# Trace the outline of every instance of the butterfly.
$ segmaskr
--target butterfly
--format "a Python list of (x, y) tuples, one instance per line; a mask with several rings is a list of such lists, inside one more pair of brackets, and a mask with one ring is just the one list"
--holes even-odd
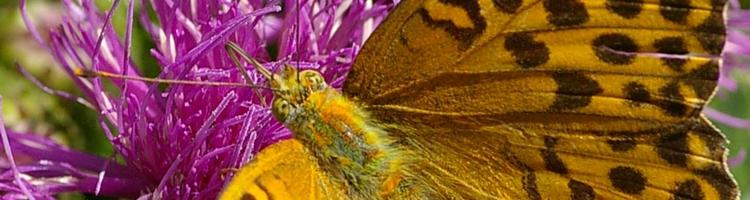
[(715, 91), (725, 36), (722, 0), (437, 0), (403, 0), (367, 41), (340, 91), (330, 87), (318, 72), (311, 70), (299, 71), (290, 65), (275, 73), (256, 65), (275, 93), (271, 111), (292, 132), (295, 138), (281, 141), (266, 148), (236, 174), (221, 194), (220, 199), (727, 199), (738, 199), (738, 186), (726, 166), (726, 139), (700, 112)]

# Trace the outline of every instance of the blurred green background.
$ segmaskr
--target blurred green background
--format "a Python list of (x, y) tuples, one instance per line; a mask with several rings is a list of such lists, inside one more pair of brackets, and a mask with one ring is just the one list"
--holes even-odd
[[(18, 10), (18, 2), (14, 0), (1, 0), (0, 5), (0, 26), (5, 27), (0, 29), (0, 94), (4, 98), (2, 113), (9, 128), (23, 132), (30, 132), (46, 135), (71, 148), (106, 157), (112, 155), (112, 149), (98, 126), (95, 112), (78, 104), (45, 93), (18, 72), (14, 66), (14, 62), (19, 62), (38, 79), (55, 89), (77, 93), (68, 76), (60, 70), (49, 55), (32, 39), (23, 23)], [(738, 118), (750, 119), (750, 71), (736, 70), (731, 74), (739, 84), (736, 92), (720, 91), (709, 106)], [(147, 76), (153, 76), (159, 72), (154, 60), (147, 54), (152, 45), (149, 39), (136, 20), (134, 36), (133, 55), (137, 64)], [(58, 24), (61, 16), (61, 7), (57, 1), (37, 1), (28, 2), (28, 8), (39, 30), (47, 30), (50, 25)], [(750, 129), (733, 128), (717, 122), (715, 123), (730, 139), (730, 156), (734, 156), (743, 148), (750, 148)], [(733, 173), (743, 191), (750, 191), (750, 162), (745, 162), (732, 168)], [(113, 22), (121, 34), (124, 23), (124, 13), (125, 7), (123, 2)], [(61, 196), (62, 199), (103, 199), (81, 194), (66, 194)], [(101, 8), (108, 8), (112, 1), (97, 1)], [(744, 8), (750, 7), (750, 0), (742, 0)], [(743, 195), (742, 199), (750, 200), (750, 195)]]

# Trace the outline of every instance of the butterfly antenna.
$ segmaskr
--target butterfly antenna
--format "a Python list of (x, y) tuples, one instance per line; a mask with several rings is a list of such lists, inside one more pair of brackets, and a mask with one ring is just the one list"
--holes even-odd
[(254, 85), (240, 83), (228, 82), (220, 82), (202, 81), (180, 80), (165, 79), (144, 77), (124, 75), (120, 74), (94, 70), (92, 69), (79, 68), (75, 68), (73, 73), (77, 76), (85, 78), (93, 78), (97, 77), (130, 80), (134, 80), (155, 83), (175, 84), (190, 85), (216, 86), (237, 87), (247, 87), (261, 89), (265, 89), (275, 91), (271, 88)]
[[(230, 58), (235, 66), (241, 73), (245, 79), (248, 84), (252, 84), (250, 76), (247, 70), (243, 66), (240, 61), (235, 54), (240, 54), (243, 58), (245, 60), (253, 65), (265, 77), (270, 81), (272, 76), (270, 71), (264, 68), (257, 60), (253, 59), (241, 48), (234, 42), (228, 42), (225, 48)], [(268, 106), (266, 102), (265, 97), (257, 88), (253, 88), (254, 93), (259, 97), (261, 105), (264, 107)]]
[[(256, 60), (248, 55), (247, 52), (246, 52), (235, 43), (231, 41), (227, 43), (225, 48), (227, 49), (230, 55), (230, 58), (236, 59), (236, 55), (233, 55), (233, 53), (239, 54), (242, 59), (249, 63), (253, 65), (258, 72), (267, 79), (269, 80), (273, 80), (273, 75), (271, 71), (266, 68)], [(240, 67), (242, 72), (246, 72), (245, 68)]]

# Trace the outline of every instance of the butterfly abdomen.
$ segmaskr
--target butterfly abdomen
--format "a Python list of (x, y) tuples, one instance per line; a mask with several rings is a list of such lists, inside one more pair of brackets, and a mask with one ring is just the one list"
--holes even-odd
[(338, 91), (331, 89), (327, 89), (311, 93), (303, 107), (302, 111), (294, 122), (287, 124), (294, 133), (296, 139), (300, 141), (314, 156), (316, 161), (327, 175), (348, 188), (348, 193), (351, 197), (372, 199), (373, 197), (387, 195), (397, 190), (405, 176), (405, 161), (402, 152), (393, 145), (381, 125), (369, 119), (369, 115), (354, 102), (341, 95)]

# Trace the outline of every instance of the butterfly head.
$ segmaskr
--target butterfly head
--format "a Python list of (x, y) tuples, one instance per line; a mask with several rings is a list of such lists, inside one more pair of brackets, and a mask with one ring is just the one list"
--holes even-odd
[(274, 99), (272, 105), (272, 111), (274, 115), (279, 121), (286, 122), (295, 118), (303, 111), (302, 105), (303, 105), (309, 95), (315, 92), (321, 91), (327, 88), (327, 84), (324, 78), (319, 72), (312, 70), (305, 70), (299, 71), (294, 67), (290, 65), (285, 65), (281, 72), (277, 73), (271, 74), (269, 83), (271, 88), (274, 92)]

